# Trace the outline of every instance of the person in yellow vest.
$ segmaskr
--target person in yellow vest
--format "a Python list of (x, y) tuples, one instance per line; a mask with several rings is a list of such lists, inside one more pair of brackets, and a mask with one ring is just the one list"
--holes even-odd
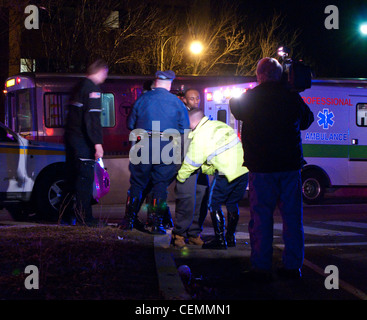
[[(236, 242), (235, 237), (235, 233), (239, 217), (239, 213), (238, 202), (242, 199), (246, 189), (248, 181), (248, 169), (243, 166), (243, 151), (241, 143), (234, 130), (226, 124), (220, 121), (210, 121), (199, 108), (190, 112), (189, 116), (191, 132), (188, 134), (191, 141), (182, 165), (177, 175), (178, 183), (183, 183), (192, 173), (201, 168), (203, 173), (214, 176), (210, 189), (209, 201), (208, 205), (215, 235), (214, 240), (203, 244), (202, 248), (207, 249), (227, 249), (227, 246), (235, 246)], [(225, 220), (222, 205), (226, 205), (228, 223), (225, 236)]]

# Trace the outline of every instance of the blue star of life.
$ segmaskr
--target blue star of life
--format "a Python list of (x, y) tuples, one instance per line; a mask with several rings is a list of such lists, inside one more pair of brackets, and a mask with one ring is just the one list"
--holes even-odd
[(321, 126), (323, 126), (323, 129), (327, 129), (330, 127), (328, 126), (333, 126), (334, 122), (334, 120), (331, 120), (334, 118), (334, 114), (333, 112), (329, 112), (329, 109), (323, 109), (323, 112), (319, 111), (318, 115), (317, 115), (319, 119), (318, 121), (318, 125)]

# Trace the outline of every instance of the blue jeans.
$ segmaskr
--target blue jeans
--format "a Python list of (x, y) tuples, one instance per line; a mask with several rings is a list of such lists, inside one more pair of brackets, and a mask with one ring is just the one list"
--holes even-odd
[(277, 204), (283, 221), (283, 239), (285, 247), (282, 257), (284, 267), (288, 269), (298, 269), (302, 267), (304, 256), (303, 208), (302, 203), (302, 186), (300, 170), (295, 171), (264, 173), (260, 173), (250, 172), (249, 177), (250, 211), (251, 215), (251, 219), (249, 223), (249, 229), (251, 245), (251, 264), (254, 269), (270, 270), (272, 266), (273, 218), (273, 214)]

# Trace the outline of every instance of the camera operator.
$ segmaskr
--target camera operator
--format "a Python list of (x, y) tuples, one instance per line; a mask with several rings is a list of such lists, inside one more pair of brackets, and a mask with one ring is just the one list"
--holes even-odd
[(282, 258), (284, 266), (278, 271), (285, 276), (295, 278), (300, 278), (304, 255), (304, 242), (301, 171), (303, 160), (302, 145), (300, 131), (308, 128), (314, 120), (313, 114), (298, 93), (290, 91), (281, 80), (283, 69), (279, 62), (272, 58), (263, 58), (258, 63), (256, 72), (259, 85), (243, 94), (239, 99), (233, 98), (229, 101), (231, 110), (236, 119), (243, 122), (241, 135), (244, 152), (244, 164), (249, 170), (249, 187), (251, 219), (249, 223), (249, 229), (251, 245), (251, 264), (252, 268), (248, 274), (257, 279), (271, 279), (272, 259), (273, 224), (273, 212), (278, 204), (283, 221), (283, 236), (285, 247)]

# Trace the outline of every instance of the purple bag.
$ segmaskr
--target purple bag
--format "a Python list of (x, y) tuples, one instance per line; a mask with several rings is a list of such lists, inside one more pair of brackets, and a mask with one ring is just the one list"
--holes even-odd
[(93, 198), (97, 201), (108, 193), (110, 189), (110, 180), (108, 172), (104, 168), (102, 160), (103, 159), (99, 159), (95, 164), (94, 175), (95, 177), (93, 187)]

